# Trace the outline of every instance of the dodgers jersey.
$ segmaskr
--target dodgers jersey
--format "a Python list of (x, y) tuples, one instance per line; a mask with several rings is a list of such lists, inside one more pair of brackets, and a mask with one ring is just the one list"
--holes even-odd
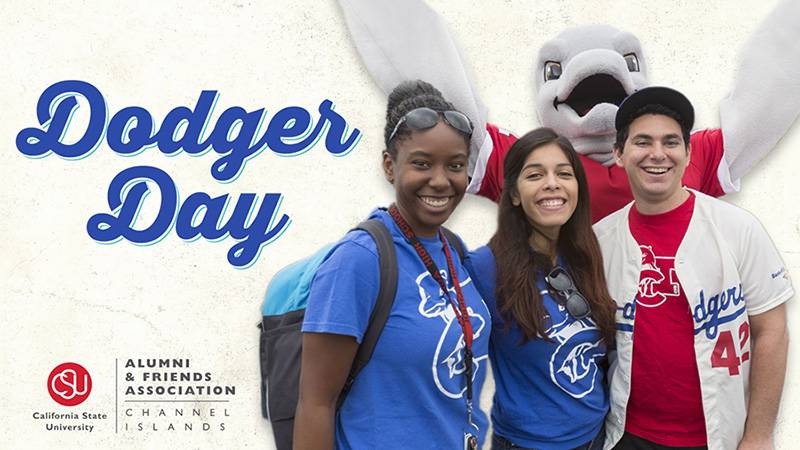
[[(675, 256), (675, 270), (688, 300), (694, 329), (694, 345), (698, 367), (709, 450), (736, 449), (743, 435), (749, 395), (749, 386), (751, 341), (749, 337), (749, 316), (761, 314), (788, 300), (794, 293), (785, 267), (764, 228), (751, 214), (733, 205), (695, 191), (695, 208), (685, 235)], [(606, 421), (606, 449), (612, 448), (621, 437), (625, 429), (626, 409), (629, 394), (637, 295), (642, 267), (642, 255), (640, 247), (629, 231), (629, 213), (632, 203), (594, 225), (603, 256), (608, 288), (612, 298), (617, 304), (616, 352), (610, 352), (611, 366), (609, 372), (611, 396), (610, 411)]]

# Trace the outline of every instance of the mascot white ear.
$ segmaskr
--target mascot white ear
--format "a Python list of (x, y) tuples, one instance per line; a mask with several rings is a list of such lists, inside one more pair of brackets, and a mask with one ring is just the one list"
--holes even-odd
[[(475, 128), (471, 141), (469, 173), (472, 178), (468, 191), (474, 193), (482, 178), (486, 155), (491, 151), (491, 142), (486, 131), (486, 109), (475, 88), (471, 72), (462, 53), (460, 46), (442, 17), (432, 10), (422, 0), (338, 0), (352, 39), (366, 67), (378, 84), (387, 95), (402, 81), (418, 79), (428, 82), (441, 91), (446, 99), (469, 117)], [(483, 153), (484, 160), (478, 163)]]
[(537, 111), (542, 124), (569, 138), (579, 153), (605, 165), (613, 164), (612, 148), (615, 135), (614, 120), (618, 106), (626, 96), (647, 85), (645, 59), (638, 39), (632, 34), (607, 25), (586, 25), (570, 28), (544, 44), (540, 49), (534, 74), (537, 91)]

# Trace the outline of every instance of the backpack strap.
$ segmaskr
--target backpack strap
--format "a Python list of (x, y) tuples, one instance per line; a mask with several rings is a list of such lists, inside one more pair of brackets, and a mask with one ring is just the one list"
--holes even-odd
[(366, 365), (369, 361), (387, 320), (395, 298), (397, 289), (398, 267), (395, 246), (389, 231), (383, 223), (375, 218), (361, 223), (354, 228), (364, 230), (371, 235), (377, 246), (379, 259), (380, 279), (380, 286), (377, 300), (370, 317), (368, 326), (365, 332), (352, 365), (350, 372), (337, 401), (337, 410), (340, 408), (357, 375)]
[(453, 232), (446, 228), (442, 226), (440, 229), (444, 235), (447, 241), (456, 251), (459, 255), (463, 263), (465, 256), (465, 250), (460, 239)]

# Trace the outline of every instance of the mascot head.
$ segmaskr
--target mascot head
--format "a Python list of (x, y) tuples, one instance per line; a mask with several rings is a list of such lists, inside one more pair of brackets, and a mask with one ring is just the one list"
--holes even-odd
[(537, 93), (537, 110), (542, 124), (569, 138), (579, 153), (606, 165), (614, 163), (612, 150), (615, 134), (614, 120), (619, 105), (626, 96), (647, 85), (646, 68), (640, 43), (634, 35), (607, 25), (584, 25), (568, 29), (543, 45), (539, 52), (535, 75)]

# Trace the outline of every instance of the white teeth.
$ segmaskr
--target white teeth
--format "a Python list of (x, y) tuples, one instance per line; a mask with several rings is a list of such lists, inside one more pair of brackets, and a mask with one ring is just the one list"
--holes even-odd
[(668, 170), (668, 168), (658, 167), (647, 167), (649, 168), (644, 168), (645, 171), (649, 173), (658, 174), (666, 173)]
[(539, 202), (540, 205), (546, 207), (551, 207), (560, 206), (564, 204), (566, 202), (562, 199), (547, 199), (549, 200), (544, 200)]
[(434, 207), (442, 207), (446, 205), (449, 201), (449, 197), (440, 198), (428, 197), (420, 197), (423, 202), (428, 205)]

